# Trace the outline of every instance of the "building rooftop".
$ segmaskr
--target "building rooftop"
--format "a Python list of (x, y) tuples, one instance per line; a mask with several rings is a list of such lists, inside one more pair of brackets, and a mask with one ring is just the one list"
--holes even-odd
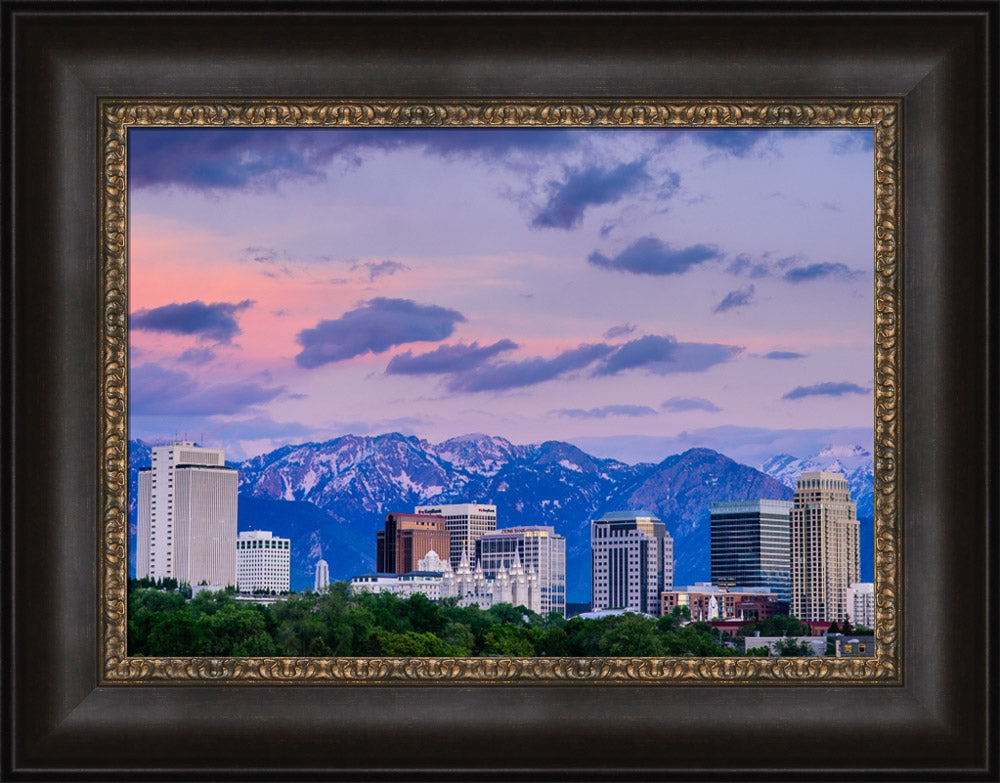
[(603, 522), (624, 521), (629, 521), (637, 519), (651, 519), (655, 521), (660, 521), (658, 517), (652, 512), (647, 510), (623, 510), (619, 511), (614, 511), (606, 513), (595, 521)]

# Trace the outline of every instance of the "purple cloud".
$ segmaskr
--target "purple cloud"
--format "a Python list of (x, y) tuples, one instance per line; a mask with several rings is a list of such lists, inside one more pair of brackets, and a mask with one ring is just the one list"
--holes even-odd
[(186, 350), (178, 357), (178, 361), (181, 362), (196, 365), (201, 365), (215, 360), (216, 356), (215, 352), (208, 348), (199, 348), (193, 347)]
[(638, 239), (613, 259), (596, 252), (591, 253), (588, 257), (589, 263), (602, 268), (636, 274), (663, 275), (681, 274), (700, 263), (722, 257), (721, 252), (715, 247), (699, 244), (677, 249), (673, 248), (653, 236)]
[(625, 323), (627, 324), (617, 325), (610, 328), (602, 335), (606, 339), (614, 339), (626, 336), (636, 331), (636, 326), (630, 323)]
[(764, 355), (764, 359), (779, 360), (792, 360), (794, 359), (805, 358), (806, 355), (801, 353), (786, 351), (773, 351)]
[(458, 374), (449, 381), (448, 388), (453, 391), (496, 391), (535, 385), (554, 378), (565, 372), (582, 368), (605, 356), (614, 349), (605, 344), (582, 344), (578, 348), (565, 351), (550, 359), (538, 357), (517, 361), (483, 365), (470, 372)]
[(457, 311), (433, 305), (422, 305), (409, 300), (378, 297), (334, 320), (323, 320), (314, 327), (300, 331), (295, 340), (304, 348), (296, 357), (297, 365), (306, 368), (314, 368), (330, 362), (340, 361), (368, 353), (381, 353), (394, 346), (412, 342), (444, 340), (453, 333), (455, 324), (467, 320)]
[(394, 357), (389, 363), (386, 369), (387, 374), (419, 375), (424, 374), (439, 374), (466, 371), (492, 358), (501, 352), (516, 349), (518, 344), (509, 339), (503, 339), (493, 344), (480, 347), (476, 341), (471, 344), (442, 345), (432, 351), (414, 356), (409, 350)]
[(130, 371), (130, 385), (129, 406), (131, 415), (231, 415), (274, 399), (285, 391), (285, 387), (267, 387), (254, 381), (235, 382), (201, 386), (186, 372), (169, 370), (154, 363), (145, 363)]
[(647, 406), (629, 405), (609, 405), (588, 409), (559, 409), (554, 412), (560, 415), (572, 418), (591, 419), (595, 418), (602, 419), (611, 416), (638, 417), (657, 414), (655, 410)]
[(241, 333), (235, 315), (253, 304), (252, 300), (247, 299), (237, 303), (220, 302), (207, 304), (199, 300), (185, 303), (174, 303), (151, 309), (144, 309), (132, 314), (129, 327), (135, 329), (183, 335), (197, 335), (202, 339), (208, 339), (220, 342), (230, 342), (233, 337)]
[(812, 386), (798, 387), (783, 395), (783, 399), (798, 399), (809, 396), (842, 396), (846, 394), (870, 394), (869, 390), (853, 383), (845, 382), (823, 382)]
[(636, 161), (607, 170), (596, 166), (568, 170), (565, 182), (550, 182), (548, 202), (535, 216), (532, 222), (533, 227), (570, 229), (580, 223), (587, 207), (617, 202), (628, 192), (647, 182), (650, 178), (645, 169), (646, 161)]
[[(380, 262), (366, 262), (360, 265), (368, 270), (369, 274), (369, 280), (372, 281), (381, 276), (390, 276), (399, 271), (409, 271), (411, 268), (399, 262), (389, 260), (384, 260)], [(351, 268), (357, 268), (357, 266)]]
[(787, 282), (798, 283), (827, 278), (835, 278), (845, 280), (855, 279), (860, 273), (851, 269), (842, 263), (817, 263), (810, 265), (788, 269), (783, 276)]
[(742, 347), (722, 344), (700, 343), (681, 343), (671, 336), (648, 335), (628, 342), (617, 349), (598, 366), (595, 375), (611, 375), (630, 369), (641, 368), (660, 375), (681, 372), (699, 372), (733, 358), (743, 351)]
[(723, 410), (709, 400), (704, 398), (690, 397), (673, 397), (663, 402), (661, 408), (673, 412), (682, 412), (694, 410), (703, 410), (709, 412), (719, 412)]
[(730, 291), (719, 304), (715, 307), (714, 312), (718, 313), (751, 304), (755, 289), (753, 285), (749, 285), (746, 289)]

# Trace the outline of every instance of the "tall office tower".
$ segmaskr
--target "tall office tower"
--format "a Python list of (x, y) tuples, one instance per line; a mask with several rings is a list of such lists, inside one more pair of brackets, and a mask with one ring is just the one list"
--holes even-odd
[(540, 612), (543, 616), (554, 610), (565, 617), (566, 570), (565, 565), (565, 537), (556, 533), (552, 526), (518, 526), (485, 533), (475, 542), (475, 556), (487, 579), (496, 579), (501, 570), (510, 571), (515, 562), (519, 563), (525, 571), (536, 575), (540, 598)]
[(380, 573), (406, 573), (416, 570), (418, 562), (430, 551), (447, 552), (450, 547), (450, 536), (446, 528), (446, 522), (444, 516), (429, 514), (411, 514), (391, 512), (385, 516), (384, 530), (377, 532), (377, 542), (376, 571)]
[(321, 559), (316, 562), (314, 584), (314, 591), (319, 592), (329, 587), (329, 569), (327, 561)]
[(849, 583), (845, 596), (847, 617), (853, 625), (874, 629), (875, 617), (875, 606), (874, 583)]
[(236, 543), (237, 565), (237, 589), (242, 592), (253, 592), (259, 590), (282, 593), (289, 591), (290, 577), (290, 539), (274, 537), (270, 531), (255, 530), (240, 532)]
[(414, 514), (426, 514), (442, 516), (446, 519), (446, 528), (450, 536), (449, 561), (453, 569), (457, 568), (466, 549), (473, 552), (476, 539), (485, 533), (496, 529), (497, 525), (496, 505), (482, 504), (464, 503), (466, 504), (433, 505), (419, 506), (414, 509)]
[(790, 516), (791, 541), (792, 601), (791, 614), (804, 621), (840, 622), (847, 614), (846, 593), (849, 583), (859, 582), (860, 564), (859, 529), (855, 505), (851, 500), (848, 484), (843, 474), (823, 471), (803, 473), (798, 480)]
[(183, 583), (231, 586), (236, 584), (237, 470), (225, 467), (223, 450), (202, 448), (190, 442), (178, 441), (170, 445), (153, 447), (150, 468), (139, 470), (138, 477), (136, 576), (155, 579), (172, 577)]
[(711, 584), (731, 588), (735, 586), (765, 587), (774, 592), (779, 600), (789, 602), (791, 589), (790, 560), (790, 501), (759, 499), (712, 502), (710, 507), (711, 543)]
[(592, 570), (592, 610), (621, 608), (651, 614), (660, 614), (660, 593), (672, 588), (674, 565), (672, 537), (666, 532), (663, 523), (649, 512), (635, 511), (620, 511), (606, 514), (591, 524)]

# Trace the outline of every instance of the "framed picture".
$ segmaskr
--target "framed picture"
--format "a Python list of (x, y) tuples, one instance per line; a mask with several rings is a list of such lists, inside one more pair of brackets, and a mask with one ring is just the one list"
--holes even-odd
[[(627, 777), (647, 779), (906, 775), (914, 770), (987, 779), (995, 773), (995, 655), (986, 643), (995, 630), (996, 550), (987, 532), (996, 515), (996, 282), (987, 248), (996, 231), (989, 163), (995, 158), (994, 5), (966, 6), (935, 16), (914, 8), (783, 10), (780, 23), (751, 6), (693, 14), (689, 9), (595, 6), (587, 13), (566, 13), (558, 5), (404, 6), (298, 8), (211, 6), (204, 16), (148, 4), (114, 16), (8, 1), (3, 6), (5, 172), (5, 350), (6, 591), (4, 775), (129, 778), (174, 774), (202, 779)], [(874, 366), (868, 379), (828, 378), (800, 384), (853, 383), (874, 397), (876, 649), (875, 658), (535, 657), (132, 656), (127, 649), (129, 421), (140, 350), (151, 365), (167, 353), (236, 351), (232, 340), (253, 295), (175, 297), (160, 279), (162, 297), (128, 307), (128, 254), (137, 228), (151, 245), (182, 247), (198, 238), (131, 210), (141, 133), (282, 132), (392, 134), (490, 133), (669, 133), (870, 131), (873, 144)], [(292, 330), (305, 368), (329, 365), (337, 318), (395, 301), (451, 318), (432, 341), (362, 351), (402, 364), (426, 364), (438, 349), (505, 352), (527, 336), (454, 331), (469, 316), (453, 304), (375, 292)], [(528, 219), (572, 224), (601, 203), (561, 196), (559, 177), (546, 177), (536, 198), (504, 191)], [(214, 342), (130, 345), (130, 333), (169, 339), (169, 305), (217, 304)], [(610, 222), (597, 230), (587, 266), (625, 276), (638, 255)], [(356, 251), (339, 255), (346, 271), (371, 283), (419, 265)], [(621, 352), (631, 339), (628, 318), (596, 331), (592, 373)], [(717, 293), (716, 315), (741, 308), (758, 292), (749, 279)], [(283, 251), (246, 240), (247, 263), (266, 264)], [(676, 249), (640, 222), (637, 237), (655, 241), (664, 264)], [(702, 251), (740, 272), (720, 238)], [(810, 261), (773, 261), (771, 276), (808, 269)], [(614, 191), (614, 168), (631, 162), (609, 159), (595, 175)], [(547, 407), (548, 411), (598, 412), (601, 401)], [(508, 364), (567, 350), (554, 344)], [(209, 277), (186, 270), (192, 292)], [(794, 353), (784, 342), (753, 350)], [(290, 219), (310, 220), (303, 206)]]
[[(897, 681), (898, 520), (893, 476), (874, 472), (898, 449), (897, 230), (899, 217), (898, 105), (891, 101), (858, 104), (511, 102), (462, 103), (254, 102), (194, 106), (115, 101), (103, 104), (105, 200), (106, 302), (128, 300), (129, 334), (120, 334), (120, 314), (108, 311), (109, 383), (116, 383), (129, 345), (128, 493), (107, 496), (108, 587), (123, 584), (115, 509), (129, 507), (129, 573), (147, 584), (129, 591), (128, 642), (117, 596), (106, 590), (107, 678), (144, 681), (222, 665), (235, 680), (396, 678), (480, 682), (575, 678), (582, 682)], [(447, 606), (411, 620), (410, 604), (364, 598), (369, 591), (407, 595), (415, 585)], [(313, 563), (322, 558), (330, 579), (352, 582), (324, 597), (284, 598), (278, 594), (315, 588)], [(380, 533), (380, 552), (398, 546), (400, 555), (371, 564), (385, 514), (418, 531)], [(866, 655), (833, 658), (841, 621)], [(725, 514), (753, 503), (759, 543)], [(472, 613), (499, 604), (525, 607), (522, 615)], [(869, 596), (867, 612), (848, 607), (848, 589)], [(184, 602), (210, 585), (237, 592)], [(309, 631), (298, 617), (318, 613), (331, 620)], [(108, 400), (107, 444), (120, 429)], [(758, 657), (778, 645), (799, 656)]]

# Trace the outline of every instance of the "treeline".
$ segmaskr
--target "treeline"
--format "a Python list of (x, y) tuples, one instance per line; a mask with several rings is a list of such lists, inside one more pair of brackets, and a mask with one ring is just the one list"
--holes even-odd
[(352, 595), (348, 585), (340, 581), (321, 593), (292, 594), (271, 604), (237, 601), (233, 593), (204, 591), (188, 599), (181, 586), (157, 587), (131, 580), (128, 611), (128, 647), (130, 656), (359, 656), (442, 657), (511, 656), (603, 657), (608, 656), (713, 656), (737, 654), (723, 645), (718, 631), (703, 623), (686, 623), (684, 611), (653, 619), (635, 613), (592, 619), (573, 618), (568, 621), (555, 612), (543, 617), (522, 607), (501, 604), (487, 610), (456, 606), (454, 598), (436, 603), (419, 594), (404, 599), (389, 593)]

